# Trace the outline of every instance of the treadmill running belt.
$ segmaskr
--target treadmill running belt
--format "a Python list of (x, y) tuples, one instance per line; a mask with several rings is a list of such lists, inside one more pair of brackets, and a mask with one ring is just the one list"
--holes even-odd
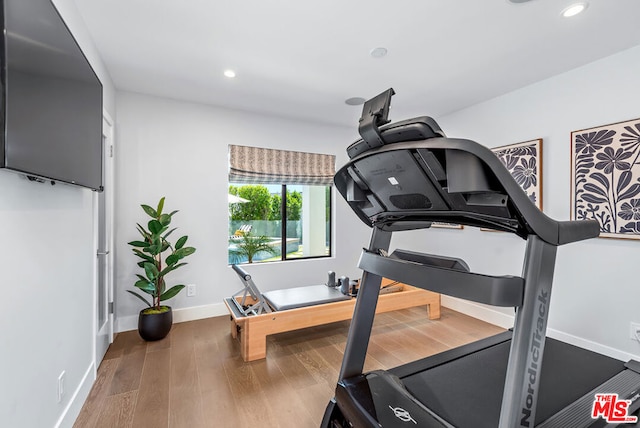
[[(507, 341), (437, 367), (405, 377), (402, 380), (407, 389), (422, 403), (456, 427), (465, 428), (496, 428), (498, 423), (510, 344), (512, 342)], [(547, 337), (543, 360), (535, 424), (539, 424), (571, 403), (624, 369), (624, 363), (620, 361), (549, 338)]]

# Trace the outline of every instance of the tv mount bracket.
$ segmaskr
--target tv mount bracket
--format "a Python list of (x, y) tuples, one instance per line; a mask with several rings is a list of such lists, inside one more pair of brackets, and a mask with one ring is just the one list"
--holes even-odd
[(370, 149), (384, 145), (384, 140), (379, 130), (379, 127), (390, 122), (388, 116), (391, 98), (395, 93), (394, 89), (391, 88), (364, 103), (362, 115), (358, 129), (360, 135)]

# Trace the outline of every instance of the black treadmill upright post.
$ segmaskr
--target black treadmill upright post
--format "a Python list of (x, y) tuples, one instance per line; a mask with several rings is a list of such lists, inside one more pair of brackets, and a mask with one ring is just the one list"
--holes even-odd
[[(350, 326), (340, 373), (338, 381), (362, 374), (370, 337), (378, 299), (382, 277), (364, 270)], [(386, 252), (389, 248), (392, 233), (374, 227), (368, 251), (378, 253), (382, 250)]]
[(527, 242), (523, 272), (525, 283), (523, 303), (516, 312), (501, 409), (499, 428), (534, 427), (535, 416), (548, 317), (557, 247), (544, 241), (536, 235), (529, 235)]

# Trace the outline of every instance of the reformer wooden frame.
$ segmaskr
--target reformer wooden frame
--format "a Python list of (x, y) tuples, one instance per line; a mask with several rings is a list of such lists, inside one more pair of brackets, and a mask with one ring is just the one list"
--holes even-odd
[[(237, 308), (232, 307), (233, 303), (225, 300), (225, 304), (230, 314), (230, 327), (232, 338), (240, 340), (241, 356), (245, 362), (266, 358), (266, 339), (268, 335), (291, 331), (314, 326), (351, 319), (356, 299), (353, 298), (349, 300), (274, 312), (251, 316), (244, 316), (238, 313)], [(428, 309), (428, 319), (440, 319), (440, 294), (424, 290), (404, 284), (403, 290), (380, 295), (376, 309), (376, 313), (388, 312), (413, 307), (426, 305)]]

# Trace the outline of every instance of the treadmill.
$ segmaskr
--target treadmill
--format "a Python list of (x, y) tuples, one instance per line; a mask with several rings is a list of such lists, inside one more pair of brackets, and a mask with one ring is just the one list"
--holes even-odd
[[(336, 173), (334, 180), (337, 189), (360, 219), (373, 229), (369, 246), (363, 250), (359, 263), (363, 273), (334, 398), (329, 402), (322, 421), (322, 428), (355, 427), (467, 427), (475, 428), (627, 426), (640, 406), (640, 363), (631, 360), (627, 363), (546, 337), (546, 331), (557, 246), (597, 237), (600, 229), (597, 221), (556, 221), (543, 214), (532, 202), (496, 156), (488, 149), (473, 141), (446, 137), (433, 118), (423, 117), (392, 123), (387, 120), (392, 88), (365, 103), (358, 131), (362, 138), (348, 147), (349, 162)], [(363, 369), (382, 277), (436, 292), (493, 306), (515, 308), (515, 322), (512, 330), (386, 371), (378, 370), (363, 374)], [(429, 228), (432, 222), (456, 223), (513, 233), (527, 241), (522, 276), (495, 276), (471, 272), (464, 260), (398, 249), (388, 254), (392, 232)], [(626, 400), (615, 416), (611, 398), (599, 398), (595, 407), (596, 394), (617, 394), (618, 402)]]

